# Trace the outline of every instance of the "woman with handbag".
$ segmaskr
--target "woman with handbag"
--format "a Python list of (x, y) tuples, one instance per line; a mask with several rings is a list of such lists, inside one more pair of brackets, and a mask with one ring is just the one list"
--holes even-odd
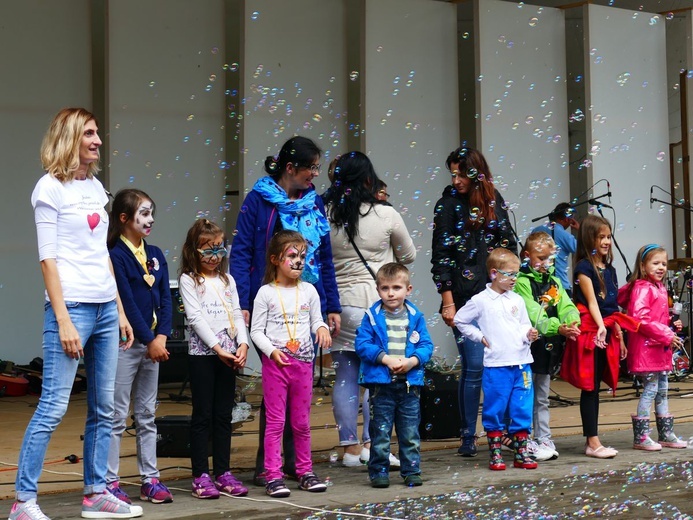
[[(333, 391), (333, 410), (339, 433), (340, 444), (345, 449), (342, 463), (346, 466), (358, 466), (368, 461), (369, 456), (370, 436), (368, 432), (369, 418), (367, 394), (364, 394), (363, 405), (364, 426), (362, 436), (363, 450), (360, 445), (357, 433), (360, 388), (358, 384), (359, 360), (354, 348), (356, 332), (367, 309), (379, 298), (376, 289), (374, 273), (384, 264), (395, 261), (407, 264), (414, 262), (416, 250), (402, 217), (391, 205), (377, 198), (378, 178), (368, 157), (360, 152), (350, 152), (341, 156), (334, 167), (334, 182), (324, 199), (329, 222), (334, 265), (342, 311), (342, 333), (334, 339), (331, 350), (336, 376)], [(399, 467), (399, 460), (392, 454), (390, 458), (391, 467)]]

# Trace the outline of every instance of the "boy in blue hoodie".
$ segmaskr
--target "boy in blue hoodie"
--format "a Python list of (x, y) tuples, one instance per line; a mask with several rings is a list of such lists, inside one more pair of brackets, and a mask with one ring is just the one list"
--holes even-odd
[(424, 364), (432, 357), (433, 345), (427, 330), (424, 316), (407, 298), (412, 290), (409, 271), (403, 264), (389, 263), (380, 268), (376, 276), (376, 285), (380, 299), (366, 313), (356, 336), (355, 349), (360, 359), (359, 384), (370, 390), (370, 429), (371, 445), (368, 469), (372, 487), (389, 488), (389, 460), (391, 436), (394, 423), (399, 444), (400, 472), (406, 486), (419, 486), (423, 483), (420, 473), (420, 390), (424, 383)]

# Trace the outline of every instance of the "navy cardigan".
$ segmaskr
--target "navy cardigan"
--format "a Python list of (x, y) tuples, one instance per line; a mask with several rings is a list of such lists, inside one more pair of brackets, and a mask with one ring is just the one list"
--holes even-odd
[[(156, 246), (145, 244), (145, 251), (147, 255), (149, 271), (155, 278), (154, 284), (150, 287), (144, 278), (144, 270), (135, 256), (125, 243), (119, 238), (110, 253), (118, 289), (125, 313), (133, 329), (135, 338), (140, 342), (146, 345), (160, 334), (170, 337), (172, 325), (172, 308), (167, 261), (161, 250)], [(155, 329), (151, 330), (154, 311), (157, 317), (157, 325)]]

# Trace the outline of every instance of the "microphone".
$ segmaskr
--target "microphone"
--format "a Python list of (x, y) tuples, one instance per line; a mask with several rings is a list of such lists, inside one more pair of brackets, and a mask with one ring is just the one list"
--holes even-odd
[(588, 199), (588, 203), (592, 205), (598, 206), (602, 206), (608, 208), (613, 209), (613, 207), (605, 203), (603, 203), (595, 199)]
[(654, 184), (650, 189), (650, 209), (652, 208), (653, 198), (653, 192)]
[(610, 183), (609, 181), (605, 179), (607, 184), (607, 190), (608, 190), (607, 194), (610, 204), (611, 202), (611, 196)]

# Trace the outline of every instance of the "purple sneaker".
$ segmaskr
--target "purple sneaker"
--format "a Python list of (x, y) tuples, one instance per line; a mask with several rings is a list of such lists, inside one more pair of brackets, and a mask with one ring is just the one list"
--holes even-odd
[(235, 478), (229, 470), (216, 479), (214, 483), (215, 486), (218, 491), (227, 493), (233, 496), (244, 496), (248, 494), (248, 488), (243, 485), (242, 482)]
[(118, 480), (107, 484), (107, 491), (114, 496), (123, 502), (127, 504), (132, 504), (131, 500), (126, 492), (120, 488)]
[(144, 483), (141, 487), (140, 494), (140, 500), (149, 501), (155, 504), (167, 503), (171, 503), (173, 499), (172, 495), (168, 488), (156, 478), (152, 478), (148, 483)]
[(193, 479), (192, 484), (192, 496), (201, 499), (218, 499), (220, 495), (209, 474), (204, 473), (198, 477)]

